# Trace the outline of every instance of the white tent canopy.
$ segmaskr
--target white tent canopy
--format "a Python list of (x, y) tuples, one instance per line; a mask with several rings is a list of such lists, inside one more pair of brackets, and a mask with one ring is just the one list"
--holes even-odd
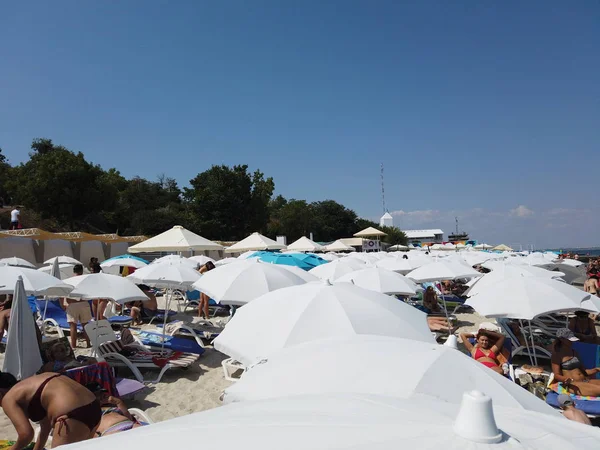
[(376, 237), (384, 236), (388, 235), (384, 232), (373, 227), (368, 227), (354, 234), (355, 237)]
[(257, 232), (255, 232), (242, 240), (224, 250), (227, 253), (241, 253), (252, 250), (256, 251), (267, 250), (282, 250), (286, 248), (286, 246), (275, 241)]
[[(473, 389), (484, 391), (493, 399), (495, 405), (522, 409), (553, 415), (559, 415), (553, 408), (513, 382), (497, 374), (463, 353), (441, 345), (384, 336), (365, 336), (325, 339), (309, 342), (275, 352), (259, 364), (251, 366), (238, 382), (225, 390), (224, 403), (311, 394), (355, 393), (383, 395), (411, 400), (423, 396), (439, 399), (449, 403), (460, 404), (463, 392)], [(361, 363), (352, 366), (352, 376), (347, 376), (348, 362), (354, 359), (361, 354)], [(406, 370), (406, 362), (410, 360), (410, 370)]]
[(128, 248), (129, 253), (154, 252), (167, 252), (172, 251), (176, 252), (189, 251), (220, 250), (224, 249), (221, 245), (200, 236), (180, 226), (174, 226), (173, 228), (153, 237)]
[(349, 246), (345, 244), (339, 240), (337, 240), (326, 246), (325, 247), (325, 251), (335, 252), (350, 251), (354, 251), (354, 248)]
[(303, 236), (291, 244), (286, 248), (289, 250), (303, 252), (307, 252), (322, 251), (324, 247), (304, 236)]

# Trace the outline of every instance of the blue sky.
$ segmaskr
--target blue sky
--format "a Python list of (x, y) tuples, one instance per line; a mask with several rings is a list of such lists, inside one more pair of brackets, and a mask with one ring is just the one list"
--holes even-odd
[(385, 164), (386, 204), (401, 229), (438, 227), (451, 232), (455, 214), (475, 239), (493, 242), (532, 244), (538, 247), (600, 245), (597, 234), (600, 212), (596, 198), (600, 134), (600, 5), (597, 1), (459, 2), (349, 1), (161, 1), (148, 0), (115, 2), (39, 1), (5, 3), (0, 22), (0, 145), (13, 164), (25, 160), (33, 137), (49, 137), (106, 168), (115, 166), (127, 177), (138, 175), (152, 179), (163, 172), (183, 184), (213, 164), (247, 164), (275, 178), (276, 191), (287, 197), (314, 200), (332, 198), (357, 211), (360, 216), (377, 219), (381, 214), (379, 164)]

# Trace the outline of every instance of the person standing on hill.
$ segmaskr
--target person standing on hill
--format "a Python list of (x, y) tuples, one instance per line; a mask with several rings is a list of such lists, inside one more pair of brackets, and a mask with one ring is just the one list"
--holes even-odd
[(20, 211), (19, 206), (15, 206), (13, 210), (11, 212), (11, 230), (15, 230), (19, 228), (20, 220)]

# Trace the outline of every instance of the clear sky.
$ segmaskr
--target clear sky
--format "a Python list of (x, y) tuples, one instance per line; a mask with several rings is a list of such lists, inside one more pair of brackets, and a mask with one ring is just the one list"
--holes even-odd
[(594, 0), (564, 1), (320, 1), (242, 0), (220, 1), (43, 1), (5, 2), (0, 13), (0, 145), (13, 164), (25, 160), (33, 137), (46, 137), (73, 150), (82, 150), (88, 159), (106, 168), (116, 167), (127, 177), (137, 175), (153, 179), (163, 172), (183, 184), (213, 164), (247, 164), (275, 178), (277, 194), (306, 200), (335, 199), (367, 218), (376, 219), (382, 214), (379, 166), (385, 164), (386, 204), (401, 229), (438, 227), (452, 232), (455, 214), (473, 238), (494, 243), (570, 246), (599, 245), (598, 169), (600, 165), (600, 3)]

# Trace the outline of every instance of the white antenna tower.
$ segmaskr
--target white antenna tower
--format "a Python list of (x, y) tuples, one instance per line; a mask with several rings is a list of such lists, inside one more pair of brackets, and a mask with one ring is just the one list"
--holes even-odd
[(386, 208), (385, 199), (384, 179), (384, 167), (382, 162), (381, 167), (381, 189), (382, 203), (383, 213), (385, 214), (387, 210)]

